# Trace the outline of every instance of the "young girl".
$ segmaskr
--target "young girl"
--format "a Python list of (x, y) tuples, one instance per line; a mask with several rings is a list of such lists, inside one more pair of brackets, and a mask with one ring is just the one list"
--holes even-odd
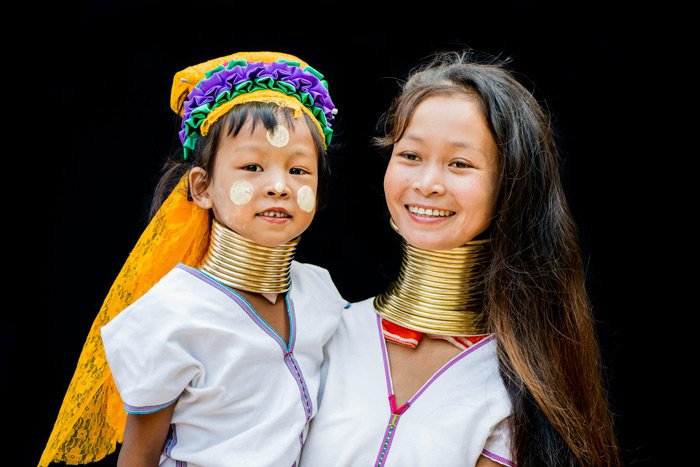
[(113, 451), (123, 439), (118, 465), (291, 466), (296, 463), (311, 419), (316, 413), (323, 345), (337, 326), (344, 303), (326, 269), (292, 260), (300, 235), (310, 225), (317, 208), (317, 194), (326, 174), (326, 151), (332, 135), (330, 122), (336, 112), (322, 75), (295, 56), (273, 52), (241, 52), (190, 67), (174, 75), (170, 107), (182, 117), (180, 159), (167, 166), (153, 199), (158, 209), (117, 278), (93, 326), (39, 466), (58, 460), (72, 464), (96, 461)]
[(320, 410), (313, 422), (301, 458), (301, 466), (471, 466), (475, 465), (562, 466), (617, 466), (621, 462), (601, 376), (601, 363), (590, 303), (584, 285), (584, 270), (575, 227), (562, 189), (557, 154), (548, 118), (533, 96), (501, 64), (470, 61), (468, 53), (443, 53), (410, 76), (386, 116), (386, 135), (377, 142), (392, 152), (383, 183), (393, 229), (403, 238), (403, 259), (398, 280), (379, 295), (352, 305), (344, 314), (340, 327), (327, 346), (327, 376)]

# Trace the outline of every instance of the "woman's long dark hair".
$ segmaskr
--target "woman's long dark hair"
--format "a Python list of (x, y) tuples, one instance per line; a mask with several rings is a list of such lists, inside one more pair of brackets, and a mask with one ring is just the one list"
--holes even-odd
[(388, 149), (400, 139), (417, 105), (428, 97), (436, 95), (469, 95), (480, 103), (500, 153), (500, 176), (495, 216), (489, 230), (495, 255), (486, 272), (484, 308), (489, 330), (497, 336), (500, 369), (513, 404), (512, 426), (514, 457), (519, 467), (538, 466), (618, 466), (621, 460), (604, 382), (602, 365), (591, 305), (585, 286), (585, 274), (578, 234), (561, 184), (559, 155), (548, 115), (529, 91), (506, 68), (506, 61), (475, 61), (469, 52), (438, 53), (422, 67), (414, 69), (382, 121), (386, 136), (374, 140), (381, 148)]

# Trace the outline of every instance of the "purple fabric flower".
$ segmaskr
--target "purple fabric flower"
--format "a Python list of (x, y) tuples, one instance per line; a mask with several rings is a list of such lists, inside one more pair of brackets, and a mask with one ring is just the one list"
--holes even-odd
[(232, 89), (243, 81), (254, 80), (266, 77), (291, 84), (297, 90), (308, 93), (313, 97), (314, 106), (321, 107), (328, 123), (333, 117), (333, 111), (335, 107), (326, 88), (320, 79), (313, 74), (285, 62), (275, 62), (267, 66), (263, 62), (248, 63), (245, 67), (237, 65), (230, 69), (226, 68), (214, 73), (208, 78), (203, 79), (191, 92), (185, 104), (183, 120), (187, 120), (194, 109), (208, 103), (214, 102), (216, 98), (221, 92)]

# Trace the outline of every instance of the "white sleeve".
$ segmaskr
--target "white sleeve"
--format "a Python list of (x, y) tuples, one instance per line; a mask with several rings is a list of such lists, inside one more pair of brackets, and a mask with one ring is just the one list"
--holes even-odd
[(482, 455), (502, 465), (509, 466), (515, 466), (513, 459), (511, 447), (511, 433), (509, 425), (510, 418), (505, 418), (495, 426), (488, 438), (484, 449)]
[(100, 330), (108, 363), (127, 413), (149, 413), (159, 410), (175, 401), (187, 385), (201, 373), (203, 367), (188, 348), (187, 343), (194, 339), (187, 327), (187, 322), (177, 313), (173, 313), (161, 305), (168, 300), (159, 301), (156, 294), (147, 293), (118, 315)]

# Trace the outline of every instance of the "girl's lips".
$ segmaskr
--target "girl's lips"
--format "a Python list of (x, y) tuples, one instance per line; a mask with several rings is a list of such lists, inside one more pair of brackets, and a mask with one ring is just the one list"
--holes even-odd
[(257, 217), (260, 217), (265, 220), (272, 223), (283, 223), (289, 221), (292, 217), (285, 209), (281, 208), (270, 208), (256, 214)]

